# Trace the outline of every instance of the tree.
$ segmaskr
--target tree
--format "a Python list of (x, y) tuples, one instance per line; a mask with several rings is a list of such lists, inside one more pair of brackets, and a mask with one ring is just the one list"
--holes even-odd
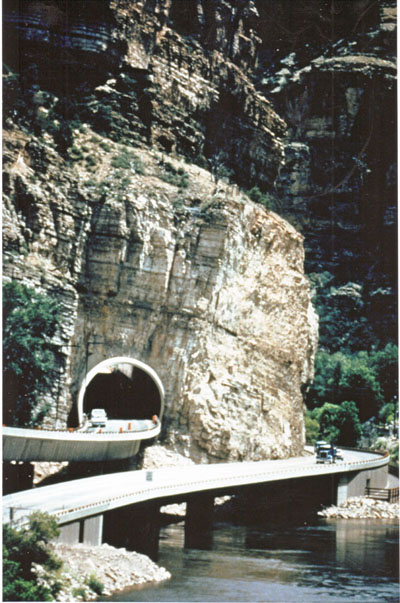
[(59, 529), (55, 520), (45, 513), (35, 512), (30, 517), (28, 527), (21, 529), (17, 529), (8, 525), (3, 525), (3, 601), (52, 601), (62, 586), (55, 580), (46, 580), (47, 586), (39, 582), (33, 568), (33, 564), (40, 564), (49, 575), (61, 567), (63, 563), (53, 555), (48, 546), (49, 542), (59, 535)]
[[(337, 352), (332, 354), (322, 349), (317, 354), (315, 365), (315, 380), (306, 395), (306, 403), (309, 408), (320, 407), (326, 402), (338, 404), (348, 400), (354, 401), (359, 411), (360, 419), (363, 423), (373, 416), (377, 416), (381, 407), (394, 391), (394, 386), (397, 382), (394, 369), (395, 363), (394, 359), (395, 355), (394, 349), (389, 352), (371, 352), (361, 351), (353, 353)], [(390, 365), (391, 371), (387, 370)]]
[(307, 410), (304, 417), (306, 436), (306, 444), (313, 445), (319, 436), (320, 426), (318, 421), (313, 415), (313, 411), (309, 411)]
[(228, 159), (226, 155), (223, 151), (218, 151), (212, 155), (208, 160), (209, 168), (214, 179), (215, 184), (220, 180), (223, 179), (229, 180), (232, 174), (232, 172), (227, 166)]
[(336, 424), (338, 419), (338, 405), (329, 403), (325, 403), (319, 411), (320, 434), (321, 438), (325, 440), (330, 441), (337, 443), (339, 438), (339, 430)]
[(48, 410), (47, 406), (43, 404), (43, 396), (51, 390), (56, 362), (56, 351), (52, 340), (60, 320), (58, 307), (55, 301), (21, 283), (12, 281), (5, 284), (3, 288), (3, 383), (4, 419), (6, 423), (19, 426), (31, 426), (39, 424)]
[(337, 444), (351, 447), (356, 446), (358, 440), (361, 434), (361, 426), (357, 406), (353, 401), (344, 401), (339, 405), (325, 403), (321, 409), (319, 421), (320, 425), (320, 433), (322, 438)]
[(385, 404), (391, 403), (396, 405), (398, 398), (398, 347), (392, 343), (388, 343), (385, 348), (374, 353), (371, 359), (371, 364), (374, 370), (380, 385)]

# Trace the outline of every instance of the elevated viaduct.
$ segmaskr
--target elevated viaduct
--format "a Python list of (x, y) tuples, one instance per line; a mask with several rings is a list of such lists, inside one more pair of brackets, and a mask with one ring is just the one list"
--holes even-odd
[[(156, 559), (160, 524), (158, 515), (160, 506), (170, 502), (187, 501), (186, 534), (188, 542), (212, 521), (212, 515), (214, 496), (235, 493), (241, 490), (257, 486), (272, 486), (278, 490), (290, 483), (300, 489), (306, 489), (312, 480), (319, 482), (324, 494), (324, 503), (339, 503), (350, 495), (364, 494), (365, 487), (387, 487), (388, 455), (351, 451), (345, 451), (343, 460), (331, 465), (317, 465), (312, 455), (283, 460), (205, 465), (124, 472), (98, 476), (16, 493), (3, 497), (3, 522), (25, 523), (30, 513), (36, 510), (46, 511), (54, 516), (61, 527), (61, 540), (68, 542), (84, 542), (98, 545), (105, 541), (115, 545), (146, 552)], [(293, 503), (297, 504), (295, 493)]]
[[(104, 542), (145, 552), (156, 558), (158, 549), (159, 511), (161, 505), (171, 502), (187, 501), (185, 529), (187, 543), (192, 543), (199, 533), (206, 533), (211, 524), (214, 496), (256, 491), (256, 496), (281, 499), (286, 498), (293, 507), (304, 492), (314, 488), (322, 504), (339, 503), (350, 495), (364, 494), (365, 487), (386, 488), (389, 456), (355, 451), (345, 451), (343, 460), (331, 465), (318, 465), (309, 451), (304, 456), (284, 460), (196, 465), (187, 467), (165, 468), (152, 471), (127, 471), (96, 476), (13, 493), (3, 497), (3, 522), (23, 525), (34, 510), (46, 511), (54, 516), (61, 528), (61, 540), (67, 542), (82, 542), (98, 545)], [(137, 360), (127, 357), (115, 357), (101, 362), (89, 371), (82, 382), (77, 402), (78, 428), (64, 431), (49, 431), (3, 427), (3, 460), (16, 462), (47, 461), (117, 461), (137, 455), (141, 441), (155, 437), (160, 433), (164, 402), (164, 388), (154, 369)], [(105, 408), (110, 420), (104, 429), (88, 429), (85, 417), (93, 408)]]
[[(164, 410), (164, 387), (156, 372), (149, 366), (136, 359), (123, 356), (119, 356), (104, 360), (92, 368), (85, 376), (82, 382), (77, 400), (77, 413), (79, 425), (75, 428), (59, 430), (51, 429), (32, 429), (3, 426), (3, 461), (5, 465), (5, 492), (28, 487), (32, 484), (32, 469), (27, 463), (44, 461), (55, 462), (105, 462), (132, 458), (137, 454), (142, 441), (156, 438), (161, 430), (161, 423)], [(93, 408), (104, 408), (109, 419), (105, 428), (91, 428), (87, 418)]]

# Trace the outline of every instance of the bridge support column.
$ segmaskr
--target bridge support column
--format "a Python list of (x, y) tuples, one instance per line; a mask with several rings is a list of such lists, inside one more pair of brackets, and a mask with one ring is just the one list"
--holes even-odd
[(69, 544), (83, 543), (93, 546), (101, 546), (103, 539), (103, 522), (104, 516), (102, 514), (90, 517), (89, 517), (67, 524), (60, 526), (60, 534), (57, 540), (62, 543)]
[(348, 498), (364, 495), (366, 487), (385, 488), (387, 484), (388, 474), (388, 465), (374, 469), (367, 469), (354, 472), (350, 472), (340, 475), (337, 490), (336, 504), (338, 505)]
[(336, 500), (336, 505), (341, 505), (348, 497), (349, 474), (343, 474), (339, 476), (339, 478), (337, 487)]
[(103, 532), (103, 523), (104, 517), (102, 514), (91, 517), (82, 520), (80, 528), (81, 528), (80, 542), (90, 545), (95, 546), (99, 546), (102, 544)]
[(81, 521), (78, 521), (71, 523), (60, 526), (60, 533), (56, 541), (66, 544), (76, 544), (80, 542), (79, 538), (80, 536), (80, 527)]
[(212, 544), (212, 535), (214, 508), (214, 495), (207, 493), (199, 493), (188, 499), (187, 504), (185, 524), (185, 547), (192, 548), (196, 548), (206, 550), (210, 549)]
[(128, 550), (135, 551), (146, 554), (152, 559), (156, 561), (158, 557), (158, 550), (160, 523), (159, 503), (150, 501), (150, 502), (133, 505), (121, 508), (105, 513), (104, 518), (103, 541), (113, 546), (126, 548)]

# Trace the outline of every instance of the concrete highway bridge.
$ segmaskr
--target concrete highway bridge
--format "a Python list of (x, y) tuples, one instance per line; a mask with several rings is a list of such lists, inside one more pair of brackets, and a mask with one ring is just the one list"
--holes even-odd
[[(154, 438), (160, 433), (162, 416), (164, 408), (164, 389), (161, 381), (155, 371), (149, 366), (137, 360), (127, 357), (116, 357), (102, 361), (90, 370), (85, 377), (81, 386), (77, 402), (77, 412), (80, 427), (73, 429), (55, 430), (3, 427), (3, 461), (17, 461), (21, 462), (42, 461), (60, 462), (65, 461), (106, 461), (129, 458), (137, 454), (141, 441)], [(105, 428), (93, 430), (85, 424), (85, 417), (95, 408), (104, 408), (110, 418)], [(157, 415), (157, 421), (152, 421), (153, 415)]]
[[(3, 496), (3, 522), (23, 525), (34, 510), (46, 511), (55, 517), (61, 529), (60, 540), (71, 543), (80, 542), (97, 545), (103, 542), (144, 552), (157, 558), (161, 506), (173, 502), (186, 502), (185, 535), (188, 546), (195, 546), (194, 538), (210, 532), (215, 497), (227, 494), (253, 494), (256, 487), (258, 499), (276, 500), (280, 507), (284, 499), (295, 507), (305, 491), (315, 491), (318, 504), (337, 503), (352, 495), (363, 494), (366, 487), (387, 488), (389, 456), (356, 451), (344, 451), (344, 459), (332, 464), (317, 464), (314, 456), (306, 450), (304, 456), (283, 460), (195, 465), (182, 467), (112, 473), (17, 492)], [(164, 402), (164, 388), (153, 368), (131, 358), (115, 357), (104, 361), (92, 368), (84, 378), (77, 401), (79, 428), (68, 430), (40, 430), (3, 427), (3, 460), (20, 462), (41, 461), (119, 461), (137, 455), (141, 441), (155, 437), (160, 433)], [(84, 418), (95, 408), (103, 408), (109, 418), (104, 428), (90, 428)]]
[(161, 427), (160, 420), (155, 424), (151, 421), (115, 421), (117, 427), (116, 431), (87, 432), (76, 430), (41, 430), (7, 427), (3, 427), (3, 461), (9, 461), (30, 462), (35, 461), (69, 462), (86, 461), (105, 461), (129, 458), (137, 454), (141, 441), (154, 438), (159, 435)]
[(363, 494), (365, 487), (387, 488), (389, 455), (347, 450), (344, 454), (344, 460), (331, 464), (317, 464), (314, 456), (309, 453), (305, 456), (284, 460), (196, 465), (192, 466), (123, 472), (81, 479), (12, 494), (3, 497), (3, 522), (25, 523), (29, 514), (36, 510), (45, 511), (53, 515), (61, 527), (61, 540), (65, 542), (84, 542), (98, 545), (103, 542), (145, 552), (156, 558), (158, 549), (159, 517), (160, 506), (168, 503), (186, 501), (187, 505), (185, 529), (188, 541), (194, 533), (199, 533), (211, 520), (215, 496), (235, 493), (254, 487), (273, 487), (274, 491), (283, 492), (287, 485), (295, 486), (297, 493), (291, 492), (294, 505), (299, 491), (320, 487), (321, 501), (326, 504), (339, 503), (349, 496)]

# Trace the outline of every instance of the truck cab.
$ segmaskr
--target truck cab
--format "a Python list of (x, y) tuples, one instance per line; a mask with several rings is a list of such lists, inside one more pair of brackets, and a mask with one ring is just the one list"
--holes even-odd
[(317, 455), (318, 450), (321, 446), (328, 445), (330, 444), (327, 441), (323, 440), (318, 440), (315, 442), (314, 449), (314, 450)]
[(319, 446), (316, 452), (316, 463), (335, 463), (335, 448), (331, 445), (326, 443)]

